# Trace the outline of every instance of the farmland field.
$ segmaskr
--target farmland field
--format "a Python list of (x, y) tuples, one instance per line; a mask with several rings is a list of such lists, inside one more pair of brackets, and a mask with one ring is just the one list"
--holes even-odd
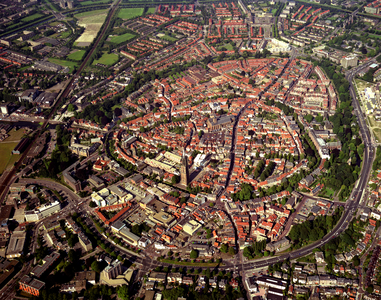
[(81, 36), (76, 40), (75, 45), (83, 47), (89, 46), (93, 42), (106, 18), (108, 10), (96, 10), (94, 11), (90, 11), (74, 15), (78, 20), (78, 25), (86, 28)]
[(77, 51), (70, 53), (67, 57), (67, 58), (78, 61), (82, 59), (84, 54), (85, 54), (85, 50), (77, 50)]
[(143, 14), (144, 10), (144, 8), (122, 8), (118, 14), (118, 17), (124, 19), (131, 19), (135, 17), (140, 16)]
[(74, 67), (78, 66), (77, 65), (77, 64), (78, 63), (64, 60), (62, 60), (54, 58), (49, 58), (49, 61), (56, 64), (66, 67), (69, 67), (71, 73), (73, 71)]
[(43, 15), (39, 13), (34, 13), (36, 14), (30, 15), (20, 20), (23, 22), (27, 22), (32, 21), (43, 16)]
[(134, 35), (129, 33), (125, 33), (125, 34), (118, 36), (114, 36), (110, 38), (110, 42), (114, 44), (119, 44), (126, 41), (130, 40), (136, 36)]
[(97, 60), (94, 60), (93, 65), (96, 65), (97, 63), (106, 65), (110, 66), (114, 64), (118, 61), (118, 55), (113, 53), (109, 54), (105, 53), (106, 54), (103, 54), (101, 58)]

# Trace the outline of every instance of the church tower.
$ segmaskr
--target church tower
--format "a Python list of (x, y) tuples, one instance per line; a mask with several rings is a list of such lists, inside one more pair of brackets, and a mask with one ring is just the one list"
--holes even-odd
[(188, 159), (185, 154), (185, 151), (183, 151), (183, 153), (181, 161), (181, 166), (180, 170), (181, 178), (180, 184), (186, 187), (188, 185), (189, 181), (189, 174), (188, 163)]

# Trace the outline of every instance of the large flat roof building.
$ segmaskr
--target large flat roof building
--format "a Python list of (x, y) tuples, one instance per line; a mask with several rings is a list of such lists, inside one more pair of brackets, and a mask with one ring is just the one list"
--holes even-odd
[(26, 232), (24, 231), (14, 231), (12, 235), (9, 242), (6, 254), (6, 257), (10, 259), (19, 257), (22, 255), (26, 237)]
[(20, 289), (34, 296), (38, 296), (40, 295), (40, 291), (45, 287), (45, 283), (39, 280), (32, 278), (25, 274), (19, 282), (20, 286)]
[(51, 254), (46, 256), (43, 260), (43, 265), (38, 265), (34, 267), (30, 273), (31, 274), (38, 278), (40, 278), (53, 264), (60, 256), (60, 254), (55, 252)]

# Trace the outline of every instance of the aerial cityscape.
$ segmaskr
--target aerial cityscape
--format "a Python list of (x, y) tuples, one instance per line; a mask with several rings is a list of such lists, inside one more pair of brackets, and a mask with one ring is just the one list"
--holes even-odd
[(0, 0), (0, 31), (0, 300), (17, 299), (192, 300), (381, 299), (381, 0), (232, 0)]

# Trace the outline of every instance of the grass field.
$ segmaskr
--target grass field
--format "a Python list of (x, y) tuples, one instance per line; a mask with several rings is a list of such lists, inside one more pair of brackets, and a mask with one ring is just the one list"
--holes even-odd
[(49, 58), (49, 61), (65, 67), (69, 67), (71, 73), (73, 70), (75, 66), (76, 68), (77, 64), (78, 63), (64, 60), (62, 60), (54, 58)]
[(106, 18), (107, 14), (107, 10), (95, 10), (74, 15), (74, 17), (78, 19), (78, 25), (86, 28), (82, 35), (75, 41), (76, 45), (81, 46), (88, 46), (94, 40)]
[(151, 14), (155, 13), (155, 7), (149, 7), (147, 11), (147, 14)]
[(70, 36), (72, 32), (70, 31), (72, 30), (67, 30), (63, 32), (62, 32), (60, 36), (62, 38), (66, 38)]
[(73, 60), (77, 60), (78, 61), (82, 59), (84, 54), (85, 54), (85, 50), (78, 50), (74, 52), (69, 54), (67, 57), (68, 58)]
[(162, 36), (161, 35), (161, 39), (162, 39), (172, 42), (176, 41), (179, 39), (166, 35)]
[(3, 173), (6, 168), (10, 167), (19, 159), (19, 155), (12, 155), (12, 151), (17, 145), (24, 134), (24, 132), (21, 128), (17, 131), (12, 130), (8, 133), (10, 136), (2, 142), (0, 142), (0, 174)]
[(113, 1), (107, 0), (100, 0), (92, 1), (91, 0), (87, 1), (79, 2), (79, 4), (83, 6), (92, 5), (103, 4), (110, 3)]
[(53, 6), (49, 0), (46, 0), (46, 2), (53, 11), (57, 12), (57, 9)]
[(23, 22), (27, 22), (32, 21), (43, 16), (43, 15), (39, 13), (35, 13), (35, 14), (28, 16), (20, 20)]
[[(225, 47), (227, 51), (231, 51), (234, 50), (233, 46), (230, 44), (226, 44), (222, 47)], [(220, 50), (219, 48), (218, 50)]]
[(114, 44), (119, 44), (126, 41), (133, 39), (136, 36), (134, 35), (129, 33), (125, 33), (125, 34), (118, 36), (114, 36), (110, 38), (110, 42)]
[(118, 55), (113, 53), (109, 54), (106, 53), (102, 55), (102, 57), (98, 60), (94, 60), (93, 65), (96, 65), (98, 63), (110, 66), (114, 64), (118, 61)]
[(118, 17), (124, 19), (131, 19), (142, 15), (144, 11), (144, 8), (124, 8), (120, 10), (118, 14)]

